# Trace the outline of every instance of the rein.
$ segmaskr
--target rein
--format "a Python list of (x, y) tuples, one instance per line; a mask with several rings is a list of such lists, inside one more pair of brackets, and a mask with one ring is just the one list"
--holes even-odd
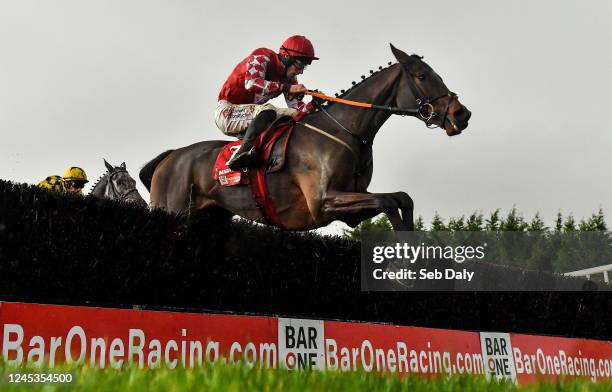
[[(442, 121), (442, 126), (446, 120), (451, 102), (458, 98), (457, 94), (450, 91), (432, 99), (422, 97), (427, 97), (414, 81), (412, 76), (404, 66), (404, 64), (400, 63), (403, 74), (404, 73), (409, 84), (410, 89), (413, 93), (418, 107), (415, 109), (408, 109), (396, 107), (362, 102), (329, 96), (318, 91), (308, 90), (305, 94), (310, 95), (315, 98), (343, 104), (350, 106), (386, 111), (403, 116), (416, 114), (424, 120), (427, 128), (432, 129), (439, 127), (431, 122), (432, 119), (439, 116), (432, 104), (439, 99), (447, 96), (450, 97), (447, 103)], [(326, 110), (320, 103), (315, 100), (315, 105), (322, 111), (346, 132), (360, 140), (364, 145), (369, 142), (365, 139), (361, 140), (358, 136), (343, 125)]]
[(328, 112), (324, 106), (319, 103), (320, 102), (315, 101), (315, 105), (325, 114), (339, 126), (346, 132), (365, 145), (369, 144), (368, 140), (360, 138), (359, 135), (355, 134), (342, 124), (333, 116)]
[(340, 98), (329, 96), (317, 91), (308, 90), (305, 94), (318, 98), (329, 101), (341, 103), (346, 105), (372, 109), (389, 111), (395, 114), (403, 115), (416, 114), (420, 114), (418, 109), (404, 109), (396, 107), (382, 105), (378, 105), (356, 101)]
[[(418, 115), (425, 123), (428, 129), (439, 127), (437, 124), (433, 126), (432, 119), (439, 116), (433, 106), (434, 102), (446, 96), (450, 97), (447, 103), (442, 121), (443, 127), (447, 117), (449, 108), (452, 101), (457, 99), (457, 95), (451, 91), (431, 99), (427, 98), (420, 87), (413, 80), (413, 75), (405, 68), (404, 64), (400, 62), (401, 68), (409, 84), (410, 90), (416, 99), (417, 109), (408, 109), (384, 105), (379, 105), (336, 97), (329, 96), (317, 90), (308, 90), (305, 94), (313, 97), (313, 104), (345, 132), (358, 141), (363, 146), (371, 146), (372, 142), (360, 136), (346, 127), (337, 119), (321, 104), (320, 100), (335, 102), (346, 105), (355, 107), (378, 110), (382, 110), (403, 116), (410, 115)], [(350, 145), (325, 131), (307, 123), (297, 121), (302, 125), (329, 138), (342, 145), (350, 151), (357, 160), (359, 156)], [(396, 83), (391, 94), (395, 94), (398, 87)]]

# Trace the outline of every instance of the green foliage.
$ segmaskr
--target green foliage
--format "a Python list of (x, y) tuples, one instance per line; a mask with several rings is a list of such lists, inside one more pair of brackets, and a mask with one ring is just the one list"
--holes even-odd
[(525, 231), (529, 224), (525, 222), (522, 216), (517, 212), (516, 207), (513, 207), (508, 214), (508, 216), (500, 222), (499, 230), (504, 231)]
[(499, 214), (500, 210), (496, 209), (495, 211), (491, 212), (490, 216), (486, 221), (485, 229), (488, 231), (495, 231), (499, 230), (500, 225), (500, 221)]
[[(589, 217), (581, 219), (578, 224), (572, 214), (564, 217), (559, 211), (551, 229), (545, 223), (538, 212), (531, 220), (527, 220), (513, 206), (505, 217), (501, 217), (501, 210), (497, 209), (491, 212), (486, 220), (481, 212), (476, 211), (467, 217), (451, 217), (445, 225), (445, 220), (436, 212), (428, 229), (424, 223), (423, 217), (419, 216), (415, 222), (415, 231), (437, 232), (441, 231), (460, 232), (524, 232), (527, 236), (507, 238), (495, 259), (501, 264), (541, 271), (556, 272), (567, 272), (609, 263), (612, 258), (612, 237), (608, 234), (604, 213), (601, 208)], [(392, 227), (386, 215), (381, 215), (373, 219), (366, 220), (354, 229), (345, 231), (344, 236), (359, 241), (363, 232), (368, 231), (378, 232), (391, 231)]]
[(574, 218), (572, 215), (569, 215), (565, 220), (563, 223), (563, 232), (568, 233), (576, 231), (575, 219)]
[[(520, 392), (591, 391), (596, 392), (611, 391), (612, 382), (606, 381), (592, 382), (588, 379), (554, 381), (544, 381), (534, 384), (519, 386), (507, 380), (487, 380), (481, 375), (458, 375), (429, 378), (417, 375), (410, 375), (403, 377), (389, 373), (370, 373), (360, 370), (351, 372), (306, 370), (296, 371), (250, 367), (242, 363), (231, 365), (219, 362), (191, 369), (179, 368), (172, 370), (166, 368), (156, 369), (139, 369), (134, 366), (124, 366), (121, 370), (95, 368), (84, 366), (61, 365), (52, 370), (72, 373), (75, 381), (71, 384), (59, 385), (2, 385), (2, 391), (47, 391), (51, 392), (70, 391), (143, 391), (151, 392), (164, 391), (354, 391), (404, 391), (427, 392), (441, 391), (454, 392), (470, 391), (479, 392)], [(40, 372), (41, 370), (30, 367), (10, 368), (0, 363), (0, 370), (4, 373), (17, 371), (24, 372)]]
[[(607, 231), (607, 226), (603, 209), (599, 209), (596, 213), (592, 213), (590, 217), (583, 219), (577, 224), (575, 218), (570, 214), (564, 219), (562, 213), (558, 212), (552, 230), (547, 226), (538, 212), (528, 221), (513, 207), (504, 218), (500, 217), (500, 209), (493, 210), (485, 221), (482, 212), (474, 211), (466, 220), (465, 216), (449, 218), (448, 223), (436, 212), (428, 230), (421, 215), (415, 220), (415, 231), (450, 231), (454, 232), (465, 231), (507, 231), (530, 232), (551, 232), (561, 233)], [(363, 221), (356, 228), (344, 230), (344, 237), (360, 241), (362, 231), (380, 232), (392, 231), (392, 226), (386, 215), (382, 214), (374, 218)]]
[(600, 208), (597, 213), (593, 213), (588, 219), (582, 219), (577, 227), (579, 231), (607, 231), (607, 224), (606, 226), (603, 210), (604, 209)]
[(444, 223), (444, 221), (437, 212), (436, 212), (432, 221), (430, 231), (444, 231), (448, 230)]
[(464, 222), (464, 216), (459, 217), (461, 218), (450, 218), (447, 228), (451, 231), (466, 231), (467, 227)]
[(563, 218), (561, 212), (559, 211), (556, 218), (555, 223), (555, 232), (562, 232), (563, 230)]
[(533, 232), (542, 231), (548, 231), (548, 228), (543, 221), (540, 216), (537, 212), (534, 217), (530, 223), (528, 224), (527, 231)]
[(363, 232), (387, 232), (392, 231), (392, 226), (387, 216), (381, 213), (379, 216), (369, 219), (362, 221), (359, 225), (352, 229), (344, 229), (344, 237), (354, 240), (360, 240)]
[(425, 231), (425, 225), (423, 217), (419, 215), (419, 216), (415, 222), (415, 231)]
[(483, 226), (483, 217), (482, 213), (478, 212), (473, 212), (468, 218), (466, 224), (466, 231), (482, 231), (484, 227)]

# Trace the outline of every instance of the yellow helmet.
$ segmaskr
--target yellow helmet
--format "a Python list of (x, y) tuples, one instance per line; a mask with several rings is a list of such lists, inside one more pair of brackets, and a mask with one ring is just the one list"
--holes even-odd
[(38, 183), (38, 187), (49, 190), (54, 191), (64, 191), (63, 182), (63, 180), (61, 176), (57, 175), (51, 175), (53, 176), (49, 176), (42, 181)]
[(63, 178), (64, 181), (79, 181), (85, 183), (89, 182), (87, 178), (87, 176), (85, 172), (82, 168), (78, 167), (70, 167), (65, 170)]

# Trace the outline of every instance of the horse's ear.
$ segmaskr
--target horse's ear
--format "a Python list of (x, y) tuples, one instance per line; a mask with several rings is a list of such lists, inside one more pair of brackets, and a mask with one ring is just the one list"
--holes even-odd
[(395, 58), (401, 63), (405, 63), (410, 61), (410, 56), (408, 55), (404, 52), (398, 49), (392, 44), (390, 44), (391, 50)]
[(126, 165), (124, 161), (120, 166), (122, 169), (126, 169)]
[(104, 163), (106, 167), (109, 172), (113, 172), (114, 171), (114, 167), (110, 164), (104, 159)]

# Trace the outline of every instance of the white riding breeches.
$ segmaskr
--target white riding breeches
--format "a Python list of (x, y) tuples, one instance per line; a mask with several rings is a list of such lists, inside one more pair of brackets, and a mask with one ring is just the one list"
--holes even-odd
[(295, 115), (298, 111), (291, 108), (279, 108), (269, 103), (261, 104), (232, 104), (226, 101), (220, 100), (215, 111), (215, 124), (226, 136), (242, 137), (252, 120), (261, 112), (267, 110), (272, 110), (276, 112), (278, 117)]

